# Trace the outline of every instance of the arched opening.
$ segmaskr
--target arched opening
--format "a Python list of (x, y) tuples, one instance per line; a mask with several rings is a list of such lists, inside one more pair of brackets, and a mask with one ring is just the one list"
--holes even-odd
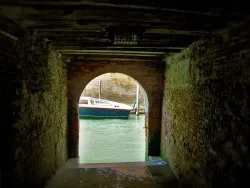
[[(83, 90), (79, 99), (79, 106), (78, 111), (79, 121), (79, 138), (78, 151), (79, 163), (101, 163), (124, 162), (136, 162), (145, 161), (148, 155), (147, 148), (147, 130), (146, 128), (148, 124), (148, 98), (144, 89), (137, 80), (125, 74), (119, 73), (107, 73), (97, 76), (85, 85), (83, 85)], [(125, 103), (133, 108), (125, 118), (120, 116), (121, 110), (116, 108)], [(117, 102), (120, 104), (112, 106), (112, 102)]]
[(106, 73), (120, 73), (125, 74), (137, 80), (144, 89), (147, 94), (148, 108), (146, 115), (147, 120), (145, 124), (146, 134), (146, 152), (148, 156), (160, 156), (161, 124), (161, 114), (162, 94), (163, 82), (164, 78), (163, 74), (164, 66), (161, 64), (156, 62), (152, 64), (152, 61), (114, 60), (87, 60), (71, 60), (68, 69), (68, 139), (68, 154), (69, 158), (74, 158), (78, 157), (79, 133), (79, 126), (78, 105), (80, 97), (84, 89), (90, 81), (99, 76)]

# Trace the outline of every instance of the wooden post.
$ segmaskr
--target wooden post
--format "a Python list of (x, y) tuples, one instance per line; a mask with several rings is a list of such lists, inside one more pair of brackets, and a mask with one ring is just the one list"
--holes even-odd
[(137, 82), (137, 87), (136, 100), (136, 115), (139, 115), (139, 85)]

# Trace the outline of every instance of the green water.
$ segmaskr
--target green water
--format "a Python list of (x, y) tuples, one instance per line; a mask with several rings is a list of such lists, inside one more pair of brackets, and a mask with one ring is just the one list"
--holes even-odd
[(145, 115), (134, 116), (136, 115), (130, 115), (129, 119), (105, 119), (101, 120), (85, 119), (80, 119), (79, 144), (79, 163), (101, 163), (124, 162), (132, 162), (145, 161)]

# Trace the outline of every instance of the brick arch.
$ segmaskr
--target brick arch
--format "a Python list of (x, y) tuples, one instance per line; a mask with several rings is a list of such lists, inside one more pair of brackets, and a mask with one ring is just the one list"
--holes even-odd
[[(119, 72), (104, 72), (103, 74), (97, 75), (98, 76), (92, 78), (92, 79), (87, 81), (87, 85), (85, 82), (82, 84), (82, 88), (81, 93), (89, 83), (96, 78), (107, 73), (117, 73), (125, 75), (131, 77), (134, 81), (138, 83), (140, 87), (146, 95), (144, 96), (145, 98), (144, 100), (146, 101), (145, 110), (145, 112), (148, 112), (148, 106), (149, 108), (148, 102), (148, 98), (147, 93), (143, 86), (141, 85), (139, 81), (132, 77), (126, 74)], [(79, 94), (78, 99), (80, 98), (81, 94), (80, 92), (80, 96)]]
[(146, 146), (148, 155), (160, 155), (160, 140), (161, 118), (162, 96), (163, 91), (164, 71), (164, 64), (157, 61), (145, 61), (117, 60), (72, 60), (68, 65), (68, 130), (69, 134), (68, 141), (69, 157), (77, 157), (78, 155), (79, 126), (78, 118), (78, 110), (77, 110), (79, 98), (83, 90), (90, 81), (99, 76), (106, 73), (121, 73), (129, 76), (136, 80), (140, 84), (147, 94), (148, 105), (149, 107), (148, 112), (146, 115), (146, 132), (147, 142)]
[(142, 88), (145, 92), (146, 94), (147, 92), (147, 90), (145, 90), (144, 85), (143, 85), (136, 79), (134, 77), (123, 72), (113, 71), (112, 72), (104, 69), (101, 71), (103, 72), (97, 75), (96, 74), (90, 75), (90, 77), (80, 80), (81, 81), (83, 82), (78, 83), (79, 85), (80, 86), (76, 88), (78, 88), (76, 93), (78, 94), (77, 97), (77, 99), (79, 99), (81, 95), (82, 92), (89, 83), (93, 80), (99, 76), (103, 75), (107, 73), (117, 73), (126, 75), (134, 79), (134, 81), (138, 82), (138, 83)]

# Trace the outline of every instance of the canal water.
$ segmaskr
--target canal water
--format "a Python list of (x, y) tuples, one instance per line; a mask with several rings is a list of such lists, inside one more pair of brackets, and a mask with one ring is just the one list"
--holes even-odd
[(79, 163), (104, 163), (127, 162), (134, 162), (145, 161), (145, 121), (145, 115), (130, 115), (129, 119), (104, 119), (100, 120), (88, 119), (80, 119), (79, 144)]

